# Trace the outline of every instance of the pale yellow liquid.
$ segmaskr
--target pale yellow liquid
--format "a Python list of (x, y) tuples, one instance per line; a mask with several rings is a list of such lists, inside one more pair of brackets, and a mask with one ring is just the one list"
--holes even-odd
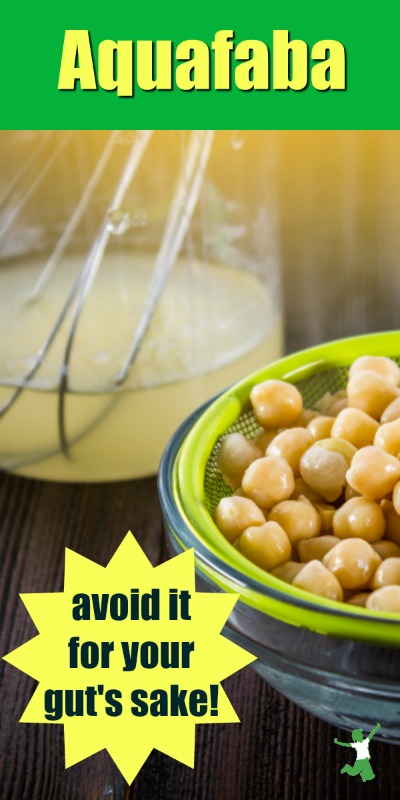
[[(209, 397), (280, 355), (282, 348), (281, 318), (266, 287), (256, 278), (240, 270), (181, 259), (169, 277), (137, 358), (122, 389), (115, 390), (115, 381), (125, 361), (139, 320), (143, 314), (153, 261), (149, 255), (106, 254), (80, 318), (69, 366), (65, 412), (67, 453), (61, 451), (58, 421), (60, 364), (72, 315), (66, 319), (42, 365), (28, 386), (0, 419), (0, 466), (12, 472), (49, 480), (80, 481), (109, 481), (155, 474), (163, 450), (174, 431), (187, 415)], [(42, 266), (38, 263), (20, 264), (0, 269), (0, 407), (21, 383), (62, 308), (81, 263), (81, 258), (71, 256), (54, 275), (41, 296), (32, 300), (32, 291)]]

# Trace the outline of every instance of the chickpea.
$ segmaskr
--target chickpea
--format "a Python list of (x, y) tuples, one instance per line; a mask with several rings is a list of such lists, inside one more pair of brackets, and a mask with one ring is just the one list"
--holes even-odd
[(327, 553), (323, 558), (322, 562), (337, 578), (344, 589), (361, 589), (367, 586), (377, 568), (382, 560), (369, 543), (362, 539), (353, 538), (343, 540)]
[(290, 427), (304, 427), (302, 428), (308, 427), (308, 424), (315, 418), (319, 416), (318, 412), (308, 408), (304, 408), (300, 414), (294, 421)]
[(351, 463), (353, 458), (353, 457), (357, 451), (355, 447), (351, 444), (343, 439), (335, 438), (330, 438), (326, 439), (315, 442), (315, 447), (323, 447), (328, 450), (338, 453), (344, 457), (349, 467)]
[(321, 518), (321, 529), (324, 531), (328, 531), (332, 530), (333, 517), (336, 510), (334, 506), (330, 504), (318, 503), (314, 505)]
[(272, 521), (268, 521), (260, 526), (253, 526), (246, 529), (239, 538), (239, 551), (251, 561), (264, 570), (270, 570), (280, 565), (288, 560), (291, 555), (291, 545), (288, 536), (280, 525)]
[(311, 506), (298, 501), (290, 500), (286, 500), (279, 503), (273, 507), (269, 515), (268, 519), (277, 522), (285, 531), (293, 547), (301, 540), (318, 536), (321, 526), (321, 520), (316, 510)]
[(299, 478), (295, 478), (295, 487), (290, 499), (295, 500), (299, 499), (301, 497), (305, 497), (313, 504), (319, 503), (323, 503), (324, 499), (321, 494), (320, 494), (309, 486), (301, 477), (297, 477)]
[(271, 442), (267, 448), (266, 453), (267, 456), (275, 456), (283, 458), (287, 461), (292, 469), (295, 476), (299, 476), (299, 463), (302, 455), (313, 443), (313, 438), (309, 431), (305, 428), (299, 427), (293, 427), (279, 433)]
[(338, 537), (331, 535), (324, 535), (319, 537), (302, 540), (298, 544), (298, 549), (299, 557), (301, 562), (308, 562), (317, 559), (321, 561), (326, 554), (341, 541)]
[(396, 419), (400, 418), (400, 397), (398, 397), (390, 403), (385, 409), (381, 416), (380, 420), (381, 424), (394, 421)]
[(400, 384), (400, 369), (396, 363), (390, 358), (382, 356), (361, 356), (354, 361), (350, 367), (349, 376), (351, 379), (357, 372), (368, 370), (375, 371), (390, 381), (396, 386)]
[(332, 399), (333, 395), (329, 392), (325, 392), (318, 400), (315, 404), (315, 407), (321, 415), (328, 415), (328, 410), (332, 404)]
[(345, 484), (346, 478), (347, 462), (341, 454), (320, 446), (318, 442), (302, 455), (300, 462), (300, 473), (305, 482), (314, 489), (321, 494), (323, 498), (329, 502), (336, 500), (340, 495)]
[(343, 593), (341, 585), (335, 576), (318, 560), (312, 560), (305, 565), (292, 581), (292, 585), (326, 598), (339, 601), (343, 600)]
[(371, 580), (370, 587), (375, 590), (388, 585), (400, 585), (400, 558), (392, 557), (384, 560), (378, 567)]
[(385, 586), (371, 593), (366, 602), (366, 608), (373, 610), (387, 612), (392, 612), (396, 613), (400, 612), (400, 586)]
[(293, 561), (288, 561), (283, 564), (270, 571), (272, 572), (270, 574), (279, 579), (288, 583), (292, 583), (294, 578), (300, 571), (304, 565)]
[(263, 508), (270, 508), (282, 500), (289, 498), (294, 489), (294, 478), (292, 469), (286, 461), (281, 458), (268, 456), (255, 461), (247, 468), (242, 481), (242, 487), (246, 495), (252, 499), (258, 505)]
[(262, 455), (265, 455), (265, 451), (272, 440), (274, 439), (278, 432), (275, 428), (270, 430), (263, 430), (258, 433), (254, 438), (249, 440), (250, 443), (262, 451)]
[(366, 606), (366, 602), (371, 593), (368, 592), (361, 592), (363, 593), (358, 593), (349, 598), (347, 602), (353, 605), (364, 607)]
[(392, 541), (380, 540), (372, 544), (373, 548), (378, 554), (382, 560), (384, 560), (393, 557), (400, 558), (400, 547)]
[(329, 392), (325, 393), (318, 401), (315, 406), (322, 415), (335, 416), (332, 412), (331, 408), (342, 401), (347, 401), (347, 390), (341, 390), (333, 394)]
[(341, 539), (345, 539), (353, 537), (363, 539), (370, 543), (377, 541), (383, 537), (385, 530), (385, 517), (383, 512), (379, 505), (373, 501), (365, 497), (356, 497), (347, 501), (339, 508), (335, 512), (333, 518), (333, 531), (335, 535)]
[(329, 412), (333, 417), (337, 417), (340, 413), (348, 407), (348, 399), (343, 398), (343, 399), (338, 400), (330, 406)]
[(267, 428), (271, 428), (275, 427), (280, 428), (290, 426), (302, 412), (303, 406), (301, 394), (295, 386), (280, 380), (268, 380), (253, 387), (250, 394), (250, 399), (254, 409), (256, 417), (260, 425)]
[(394, 508), (393, 503), (387, 501), (381, 504), (384, 512), (386, 524), (385, 533), (385, 538), (390, 541), (400, 546), (400, 515), (397, 514)]
[(362, 494), (371, 499), (381, 499), (391, 491), (396, 483), (400, 478), (400, 461), (396, 458), (377, 447), (373, 446), (367, 446), (359, 450), (353, 458), (350, 469), (347, 471), (346, 478), (351, 487)]
[(244, 473), (248, 466), (257, 458), (261, 458), (263, 454), (261, 450), (253, 444), (245, 439), (243, 435), (239, 433), (233, 433), (228, 435), (222, 440), (217, 459), (217, 465), (226, 483), (233, 489), (237, 489), (241, 484)]
[(349, 405), (361, 410), (376, 420), (380, 418), (385, 409), (398, 395), (398, 391), (392, 382), (377, 372), (370, 370), (356, 372), (350, 379), (347, 388)]
[(395, 485), (393, 489), (392, 500), (394, 509), (398, 515), (399, 513), (400, 515), (400, 481), (398, 481)]
[[(309, 506), (309, 507), (314, 508), (314, 506), (313, 504), (307, 496), (303, 495), (299, 495), (297, 499), (298, 501), (299, 502), (304, 503)], [(293, 497), (289, 498), (292, 499), (293, 499)]]
[(381, 425), (377, 431), (374, 438), (374, 445), (397, 457), (400, 452), (400, 419), (398, 419)]
[(364, 412), (359, 409), (353, 408), (346, 408), (338, 414), (332, 427), (331, 437), (343, 439), (349, 442), (357, 449), (372, 444), (376, 433), (378, 429), (378, 422)]
[(333, 394), (332, 395), (332, 403), (335, 403), (345, 399), (347, 399), (347, 387), (345, 388), (337, 391)]
[(233, 543), (243, 532), (247, 528), (251, 526), (261, 525), (266, 522), (265, 516), (260, 509), (251, 499), (235, 496), (221, 498), (215, 512), (215, 523), (221, 532), (229, 542)]
[(312, 436), (315, 441), (328, 438), (331, 436), (331, 432), (335, 419), (333, 416), (325, 416), (321, 415), (316, 417), (309, 423), (307, 427)]

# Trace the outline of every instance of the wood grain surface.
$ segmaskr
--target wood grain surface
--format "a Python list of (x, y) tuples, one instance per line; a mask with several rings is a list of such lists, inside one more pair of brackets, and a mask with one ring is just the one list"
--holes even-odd
[[(371, 751), (376, 779), (364, 785), (360, 779), (339, 775), (347, 753), (332, 742), (341, 732), (299, 709), (271, 688), (248, 667), (225, 681), (224, 685), (240, 719), (241, 724), (199, 725), (197, 729), (195, 770), (190, 769), (154, 750), (132, 785), (128, 787), (106, 752), (102, 752), (65, 771), (62, 726), (17, 723), (36, 685), (33, 680), (10, 665), (1, 661), (0, 687), (0, 800), (228, 800), (330, 800), (398, 797), (400, 790), (400, 749), (373, 741)], [(154, 566), (167, 558), (167, 554), (155, 479), (104, 485), (66, 485), (30, 481), (1, 474), (0, 479), (0, 585), (1, 633), (0, 656), (34, 636), (35, 630), (18, 595), (22, 592), (54, 592), (63, 589), (64, 547), (69, 547), (101, 564), (106, 564), (128, 529), (133, 530)]]

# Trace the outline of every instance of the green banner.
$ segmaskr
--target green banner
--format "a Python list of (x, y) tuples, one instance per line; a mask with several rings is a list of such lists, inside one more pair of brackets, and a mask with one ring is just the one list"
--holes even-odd
[(3, 129), (200, 128), (237, 129), (396, 129), (399, 121), (397, 75), (398, 49), (395, 40), (400, 7), (392, 1), (375, 7), (338, 0), (334, 3), (307, 2), (233, 4), (224, 0), (204, 0), (199, 4), (154, 2), (140, 5), (130, 2), (102, 5), (92, 0), (69, 0), (68, 4), (56, 5), (45, 0), (39, 5), (22, 0), (2, 10), (3, 34), (0, 53), (2, 124)]

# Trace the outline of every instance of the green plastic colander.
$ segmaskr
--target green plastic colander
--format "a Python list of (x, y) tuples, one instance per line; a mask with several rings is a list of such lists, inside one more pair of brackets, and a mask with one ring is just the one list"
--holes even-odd
[(301, 392), (305, 408), (311, 408), (326, 391), (335, 392), (345, 387), (350, 364), (360, 355), (386, 355), (400, 363), (400, 330), (345, 339), (306, 350), (286, 357), (253, 374), (218, 397), (201, 415), (185, 438), (175, 462), (172, 476), (174, 500), (181, 516), (197, 541), (226, 566), (223, 575), (217, 574), (202, 561), (201, 569), (220, 589), (237, 591), (237, 580), (230, 581), (229, 572), (242, 574), (241, 601), (279, 620), (323, 633), (371, 642), (400, 645), (400, 617), (394, 614), (381, 614), (368, 610), (324, 599), (280, 581), (250, 562), (225, 540), (213, 522), (213, 513), (220, 499), (232, 492), (224, 482), (217, 468), (217, 455), (221, 440), (225, 434), (238, 431), (250, 439), (259, 429), (249, 402), (250, 391), (254, 384), (270, 378), (283, 379), (295, 384)]

